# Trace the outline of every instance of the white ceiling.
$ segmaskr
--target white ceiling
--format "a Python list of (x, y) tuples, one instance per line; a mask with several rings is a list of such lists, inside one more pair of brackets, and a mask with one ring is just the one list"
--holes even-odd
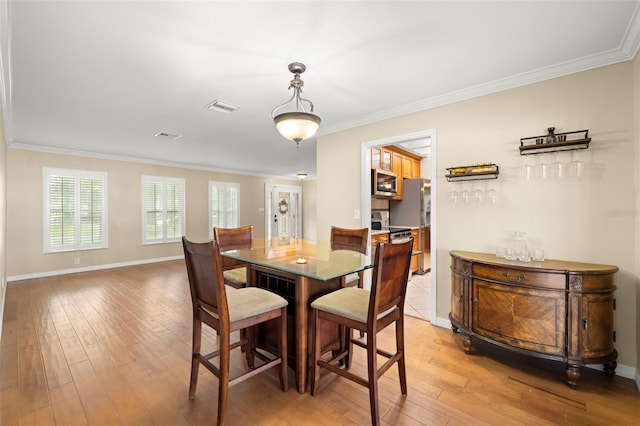
[[(9, 146), (155, 162), (200, 168), (292, 177), (299, 171), (315, 176), (315, 140), (302, 142), (299, 147), (278, 135), (268, 113), (290, 97), (288, 63), (298, 61), (305, 63), (303, 96), (314, 102), (316, 113), (322, 118), (321, 135), (438, 105), (633, 58), (640, 41), (639, 1), (368, 1), (318, 2), (70, 1), (7, 1), (0, 3), (1, 71), (5, 129)], [(230, 115), (209, 110), (204, 107), (217, 98), (241, 108)], [(177, 140), (155, 137), (158, 132), (183, 135)]]

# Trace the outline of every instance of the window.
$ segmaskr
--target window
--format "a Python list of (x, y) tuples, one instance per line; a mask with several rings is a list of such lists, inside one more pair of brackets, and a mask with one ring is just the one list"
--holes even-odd
[(185, 231), (184, 193), (185, 183), (184, 179), (148, 176), (142, 176), (143, 233), (142, 238), (143, 244), (178, 242)]
[(222, 182), (215, 182), (209, 181), (209, 230), (210, 238), (213, 238), (213, 227), (235, 228), (239, 226), (239, 200), (240, 184), (236, 183)]
[(107, 174), (102, 172), (47, 168), (43, 168), (43, 187), (44, 201), (43, 228), (44, 232), (43, 239), (44, 253), (82, 250), (103, 248), (107, 248)]

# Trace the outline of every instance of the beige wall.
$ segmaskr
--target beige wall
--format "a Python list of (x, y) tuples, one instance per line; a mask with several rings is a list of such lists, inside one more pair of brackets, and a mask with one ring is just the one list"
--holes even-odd
[[(634, 369), (637, 364), (637, 309), (638, 245), (636, 241), (638, 218), (632, 213), (637, 205), (634, 170), (638, 167), (636, 151), (638, 143), (634, 131), (633, 108), (633, 62), (626, 62), (431, 109), (320, 137), (317, 142), (318, 158), (318, 238), (324, 238), (332, 224), (353, 225), (352, 211), (360, 206), (361, 170), (356, 165), (360, 160), (360, 147), (363, 142), (436, 128), (437, 222), (437, 323), (446, 325), (450, 306), (449, 251), (455, 249), (489, 252), (507, 241), (509, 231), (517, 230), (526, 231), (532, 243), (543, 248), (548, 258), (601, 263), (617, 265), (621, 270), (616, 276), (618, 362)], [(586, 162), (585, 175), (581, 180), (545, 181), (525, 181), (520, 176), (520, 168), (527, 157), (520, 157), (518, 147), (520, 138), (543, 134), (550, 125), (561, 131), (589, 129), (593, 145), (579, 155)], [(493, 161), (500, 166), (500, 176), (496, 183), (500, 200), (492, 207), (460, 207), (449, 202), (448, 196), (454, 184), (445, 181), (445, 167)], [(568, 154), (560, 158), (566, 162)]]
[(7, 272), (6, 269), (7, 225), (6, 214), (6, 191), (7, 187), (6, 182), (7, 156), (7, 147), (4, 128), (3, 118), (4, 116), (2, 107), (0, 103), (0, 337), (2, 333), (2, 321), (4, 314)]
[(317, 240), (317, 224), (316, 220), (317, 208), (316, 204), (317, 198), (317, 179), (303, 181), (302, 189), (302, 197), (303, 203), (302, 207), (303, 213), (303, 238), (313, 240)]
[[(637, 55), (633, 63), (634, 101), (634, 113), (635, 137), (636, 141), (635, 148), (635, 181), (637, 186), (640, 181), (640, 56)], [(640, 187), (636, 186), (635, 201), (636, 237), (636, 270), (639, 273), (635, 276), (636, 292), (636, 311), (640, 310)], [(640, 390), (640, 314), (636, 314), (636, 384)]]
[[(186, 234), (188, 238), (198, 241), (208, 240), (208, 184), (210, 180), (240, 183), (241, 225), (254, 225), (256, 238), (264, 235), (264, 213), (258, 210), (264, 206), (264, 183), (296, 185), (295, 181), (187, 169), (147, 164), (28, 151), (9, 148), (7, 154), (8, 158), (7, 177), (7, 274), (10, 278), (48, 273), (63, 270), (152, 260), (182, 255), (181, 243), (146, 245), (141, 245), (141, 175), (148, 175), (186, 178)], [(43, 254), (42, 191), (42, 167), (54, 167), (74, 169), (104, 171), (108, 173), (109, 235), (109, 249)], [(80, 258), (80, 265), (75, 264), (75, 258)]]

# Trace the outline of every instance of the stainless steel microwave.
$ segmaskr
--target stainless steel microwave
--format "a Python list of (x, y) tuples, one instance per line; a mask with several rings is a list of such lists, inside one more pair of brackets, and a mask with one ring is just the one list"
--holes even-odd
[(397, 195), (397, 176), (395, 173), (379, 169), (371, 169), (371, 188), (372, 196), (375, 197), (382, 198), (393, 197)]

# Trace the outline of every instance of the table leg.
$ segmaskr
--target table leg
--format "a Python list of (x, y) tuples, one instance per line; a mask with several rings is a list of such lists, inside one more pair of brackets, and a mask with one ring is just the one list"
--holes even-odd
[(308, 323), (309, 305), (308, 278), (301, 276), (296, 276), (296, 282), (295, 301), (296, 305), (295, 320), (296, 339), (297, 339), (295, 351), (296, 351), (296, 381), (298, 392), (304, 394), (306, 390), (308, 371)]

